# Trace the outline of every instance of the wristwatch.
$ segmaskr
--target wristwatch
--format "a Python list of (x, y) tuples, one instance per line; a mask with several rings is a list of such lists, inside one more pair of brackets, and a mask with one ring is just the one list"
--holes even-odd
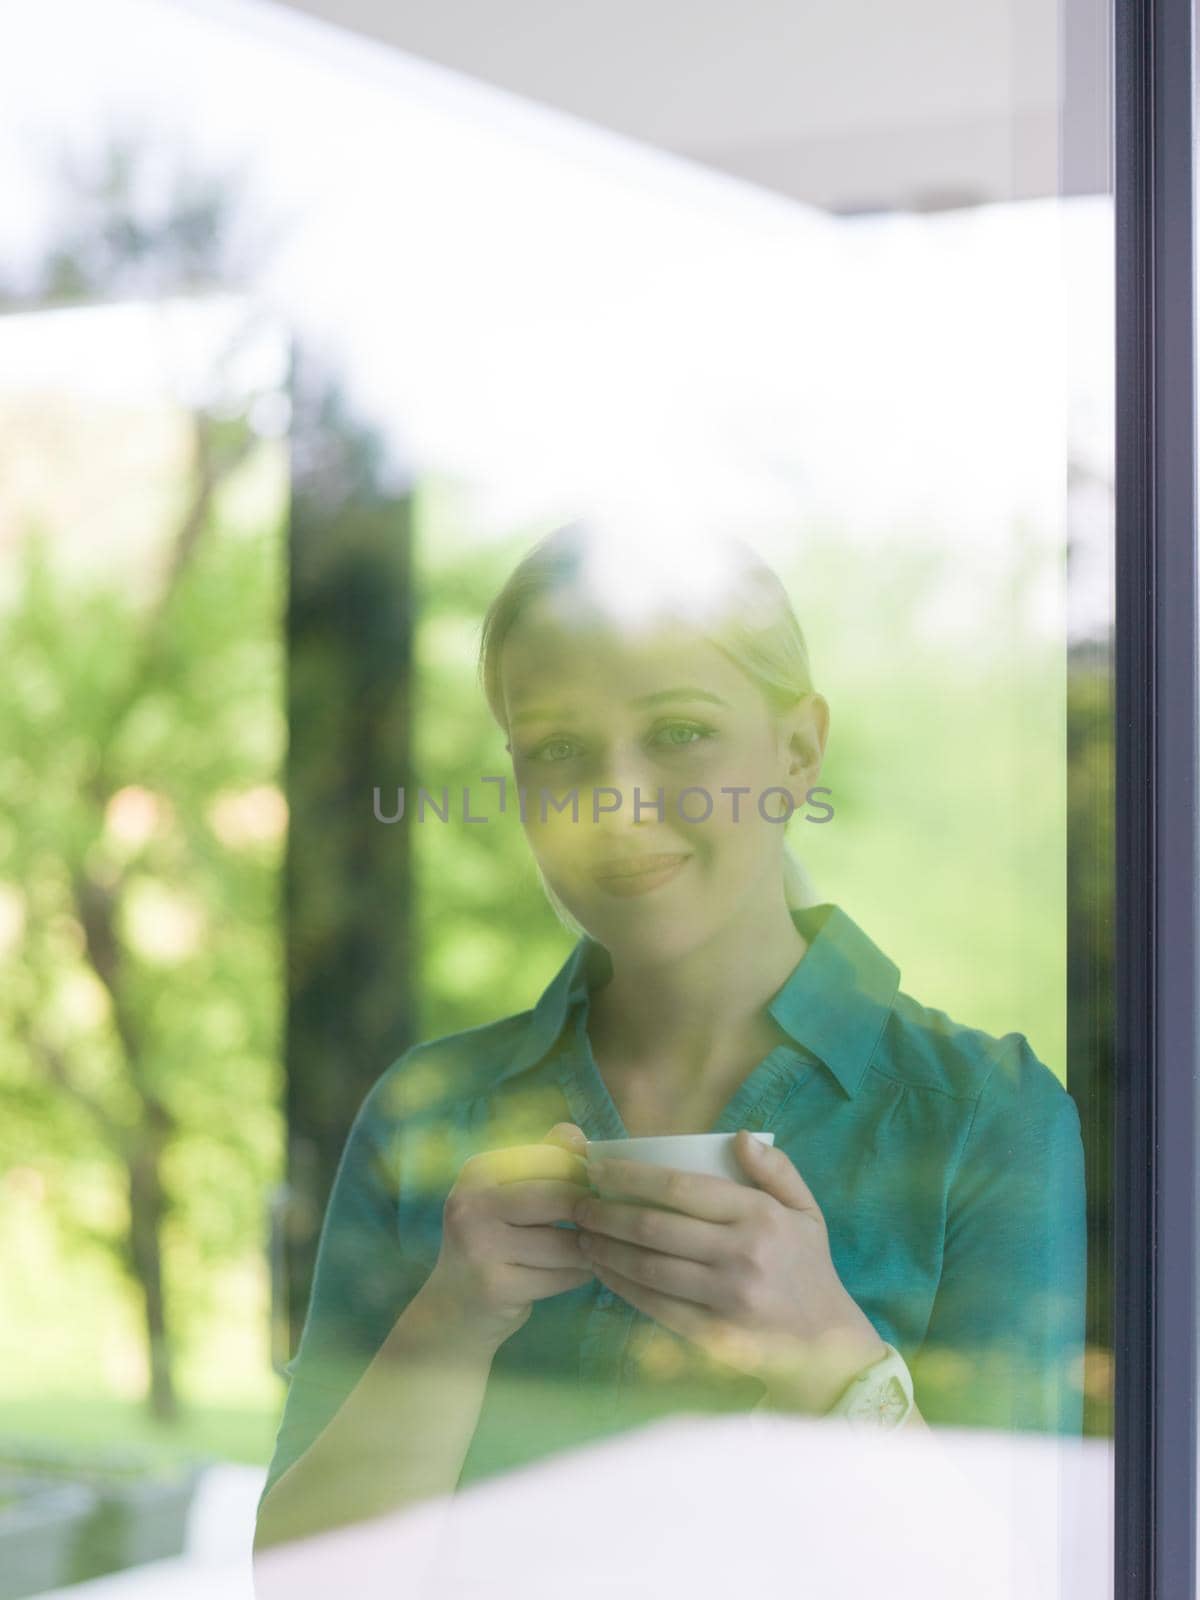
[(914, 1406), (913, 1386), (911, 1375), (903, 1358), (895, 1347), (885, 1342), (886, 1354), (853, 1379), (825, 1416), (844, 1417), (854, 1426), (894, 1430), (907, 1419)]

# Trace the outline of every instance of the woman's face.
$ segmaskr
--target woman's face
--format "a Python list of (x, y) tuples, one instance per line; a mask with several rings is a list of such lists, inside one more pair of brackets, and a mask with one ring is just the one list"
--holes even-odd
[(716, 646), (679, 623), (632, 634), (582, 613), (566, 593), (540, 599), (524, 609), (502, 646), (501, 677), (515, 778), (524, 792), (524, 828), (545, 879), (580, 925), (605, 947), (663, 961), (704, 943), (740, 913), (752, 916), (782, 897), (783, 824), (775, 819), (786, 808), (786, 797), (763, 790), (785, 787), (798, 807), (818, 777), (827, 729), (827, 707), (819, 695), (807, 696), (783, 718), (772, 718), (761, 689)]

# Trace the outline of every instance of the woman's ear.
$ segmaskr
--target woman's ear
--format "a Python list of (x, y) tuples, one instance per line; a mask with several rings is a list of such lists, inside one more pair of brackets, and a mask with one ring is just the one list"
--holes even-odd
[(829, 707), (823, 696), (814, 692), (802, 697), (787, 715), (786, 721), (788, 768), (789, 781), (798, 785), (803, 783), (806, 789), (819, 774), (828, 737), (829, 723)]

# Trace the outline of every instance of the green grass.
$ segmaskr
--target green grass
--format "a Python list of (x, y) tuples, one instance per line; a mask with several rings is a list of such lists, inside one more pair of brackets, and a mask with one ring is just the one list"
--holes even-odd
[(265, 1466), (270, 1458), (278, 1418), (274, 1412), (197, 1407), (185, 1408), (177, 1422), (168, 1424), (155, 1421), (140, 1404), (93, 1396), (55, 1394), (22, 1399), (0, 1398), (0, 1450), (10, 1450), (20, 1441), (56, 1446), (81, 1455), (108, 1450), (135, 1451), (159, 1461), (211, 1459)]

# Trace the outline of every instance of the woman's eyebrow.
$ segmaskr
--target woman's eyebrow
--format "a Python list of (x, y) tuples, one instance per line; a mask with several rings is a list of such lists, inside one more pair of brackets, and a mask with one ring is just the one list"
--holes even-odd
[[(654, 692), (635, 699), (629, 703), (638, 707), (654, 705), (669, 701), (696, 700), (728, 708), (728, 703), (718, 695), (695, 686), (681, 686)], [(553, 720), (565, 718), (574, 714), (574, 708), (565, 705), (529, 707), (516, 711), (510, 719), (512, 725), (540, 720)]]
[(572, 708), (564, 706), (554, 707), (550, 706), (528, 707), (514, 712), (509, 720), (511, 725), (540, 720), (555, 720), (568, 717), (572, 714)]
[(656, 704), (670, 700), (698, 700), (728, 708), (728, 703), (718, 695), (700, 688), (691, 686), (683, 686), (655, 692), (637, 699), (630, 703), (639, 706)]

